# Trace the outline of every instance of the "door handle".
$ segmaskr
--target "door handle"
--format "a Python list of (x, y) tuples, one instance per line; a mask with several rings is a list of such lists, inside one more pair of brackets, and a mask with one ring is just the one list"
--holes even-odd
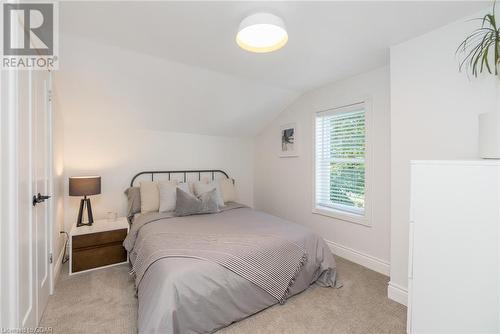
[(34, 207), (36, 204), (44, 202), (45, 200), (50, 198), (51, 196), (46, 195), (42, 195), (39, 193), (35, 196), (34, 194), (32, 203)]

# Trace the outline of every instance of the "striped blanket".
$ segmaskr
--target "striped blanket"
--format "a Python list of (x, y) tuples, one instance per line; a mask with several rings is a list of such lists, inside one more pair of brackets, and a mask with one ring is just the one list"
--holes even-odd
[(154, 263), (162, 258), (175, 257), (195, 258), (215, 262), (258, 286), (278, 300), (282, 304), (287, 297), (296, 277), (307, 260), (307, 256), (304, 246), (275, 235), (244, 233), (220, 233), (188, 233), (166, 231), (142, 234), (134, 242), (135, 246), (133, 250), (135, 258), (131, 273), (135, 274), (136, 286), (138, 287), (147, 269)]
[(230, 270), (258, 286), (274, 297), (282, 304), (285, 300), (289, 293), (289, 289), (307, 259), (307, 255), (302, 247), (279, 237), (267, 235), (184, 234), (183, 234), (166, 232), (147, 236), (142, 240), (140, 249), (136, 250), (137, 254), (132, 270), (136, 277), (136, 285), (138, 286), (146, 270), (157, 260), (168, 257), (182, 257), (195, 258), (214, 262)]

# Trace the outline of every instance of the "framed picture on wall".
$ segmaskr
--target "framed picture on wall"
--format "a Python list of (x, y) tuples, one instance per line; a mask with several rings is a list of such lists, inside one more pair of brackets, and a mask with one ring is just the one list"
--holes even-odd
[(291, 123), (280, 126), (281, 141), (280, 152), (280, 157), (294, 157), (298, 156), (297, 128), (297, 123)]

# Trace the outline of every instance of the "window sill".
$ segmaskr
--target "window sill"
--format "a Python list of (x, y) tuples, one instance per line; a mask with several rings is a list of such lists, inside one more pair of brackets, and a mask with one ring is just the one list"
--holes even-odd
[(359, 215), (352, 213), (342, 211), (338, 210), (320, 207), (314, 207), (311, 213), (329, 217), (361, 225), (368, 227), (372, 227), (366, 216)]

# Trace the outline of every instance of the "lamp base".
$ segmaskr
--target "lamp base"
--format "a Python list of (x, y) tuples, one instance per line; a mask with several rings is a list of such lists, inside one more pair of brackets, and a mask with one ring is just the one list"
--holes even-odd
[[(85, 196), (84, 197), (80, 202), (80, 205), (77, 222), (77, 227), (84, 226), (91, 226), (93, 223), (93, 217), (92, 212), (90, 199)], [(83, 216), (83, 212), (86, 206), (87, 210), (88, 222), (85, 223), (84, 224), (82, 220)]]

